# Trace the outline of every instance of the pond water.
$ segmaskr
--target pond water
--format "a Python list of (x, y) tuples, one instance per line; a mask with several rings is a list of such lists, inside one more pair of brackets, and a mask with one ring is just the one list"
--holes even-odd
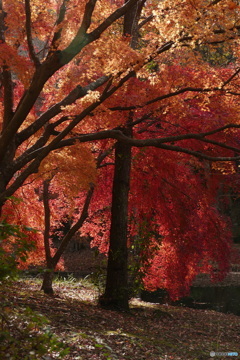
[[(236, 315), (240, 316), (240, 286), (203, 286), (205, 287), (197, 286), (193, 286), (188, 297), (183, 298), (170, 305), (185, 306), (198, 309), (210, 309), (226, 313), (232, 313)], [(142, 291), (141, 295), (141, 299), (148, 302), (161, 303), (165, 303), (167, 294), (165, 290), (159, 289), (153, 292)]]

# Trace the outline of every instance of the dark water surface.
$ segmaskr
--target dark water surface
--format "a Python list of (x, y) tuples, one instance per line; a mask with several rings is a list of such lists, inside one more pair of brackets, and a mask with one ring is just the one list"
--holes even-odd
[[(197, 286), (193, 286), (189, 296), (181, 299), (173, 303), (173, 305), (178, 305), (185, 306), (198, 309), (210, 309), (225, 313), (232, 313), (236, 315), (240, 316), (240, 286), (203, 286), (205, 287)], [(142, 300), (155, 303), (165, 303), (167, 294), (165, 290), (160, 289), (153, 292), (142, 291), (141, 298)]]

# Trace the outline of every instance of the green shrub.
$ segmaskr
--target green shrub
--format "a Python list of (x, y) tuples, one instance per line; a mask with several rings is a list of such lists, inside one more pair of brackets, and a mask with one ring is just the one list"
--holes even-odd
[[(10, 224), (9, 224), (4, 220), (0, 222), (0, 281), (12, 279), (15, 278), (18, 272), (17, 267), (19, 262), (25, 262), (28, 256), (28, 252), (34, 249), (34, 243), (31, 241), (29, 241), (27, 235), (21, 230), (19, 226)], [(35, 230), (25, 227), (24, 228), (25, 231), (35, 231)]]

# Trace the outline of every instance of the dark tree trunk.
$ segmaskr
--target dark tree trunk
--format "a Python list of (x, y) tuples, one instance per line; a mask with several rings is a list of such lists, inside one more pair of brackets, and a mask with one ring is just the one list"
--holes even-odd
[(47, 270), (44, 274), (41, 290), (43, 290), (45, 294), (52, 295), (54, 293), (52, 285), (54, 273), (53, 269), (47, 269)]
[[(108, 255), (107, 276), (105, 291), (103, 295), (99, 298), (99, 303), (102, 307), (119, 310), (129, 310), (128, 267), (128, 253), (127, 242), (128, 220), (128, 196), (130, 185), (131, 155), (131, 146), (117, 141), (115, 152), (115, 165), (113, 185), (112, 196), (111, 223), (110, 234), (110, 242)], [(131, 47), (136, 48), (138, 40), (138, 21), (143, 7), (146, 0), (140, 0), (124, 17), (123, 34), (131, 36)], [(128, 136), (132, 136), (131, 120), (132, 116), (130, 112), (129, 117), (129, 126), (125, 128), (123, 132)]]
[(55, 264), (53, 266), (53, 260), (51, 255), (49, 239), (50, 233), (51, 213), (49, 203), (49, 188), (51, 179), (50, 179), (43, 181), (43, 194), (44, 216), (44, 220), (45, 224), (44, 231), (44, 245), (45, 253), (47, 268), (45, 273), (44, 274), (41, 290), (43, 290), (45, 294), (50, 294), (50, 295), (54, 293), (52, 285), (54, 272)]
[[(128, 302), (129, 298), (128, 289), (128, 265), (127, 256), (128, 252), (127, 245), (128, 206), (128, 197), (130, 180), (131, 158), (131, 148), (129, 145), (117, 142), (115, 150), (115, 167), (113, 184), (112, 197), (111, 222), (110, 235), (110, 242), (108, 258), (107, 275), (105, 293), (100, 297), (99, 302), (102, 307), (119, 310), (129, 310)], [(124, 132), (129, 135), (131, 134), (131, 130), (129, 129)]]

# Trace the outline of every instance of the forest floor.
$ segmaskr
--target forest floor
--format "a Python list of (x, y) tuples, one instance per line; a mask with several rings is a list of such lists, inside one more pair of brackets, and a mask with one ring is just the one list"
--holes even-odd
[[(128, 313), (105, 310), (97, 306), (98, 290), (85, 280), (68, 282), (58, 282), (54, 284), (55, 296), (44, 295), (40, 290), (40, 282), (32, 279), (16, 280), (4, 293), (0, 293), (10, 305), (23, 307), (27, 306), (48, 318), (51, 331), (69, 347), (69, 354), (63, 359), (70, 360), (122, 360), (126, 359), (139, 360), (202, 360), (214, 359), (210, 355), (211, 350), (217, 353), (238, 352), (238, 356), (232, 357), (216, 354), (216, 359), (220, 360), (233, 358), (240, 359), (240, 317), (232, 314), (226, 314), (210, 310), (199, 310), (175, 306), (147, 303), (135, 298), (131, 300), (131, 309)], [(44, 359), (50, 360), (55, 357), (44, 357)]]

